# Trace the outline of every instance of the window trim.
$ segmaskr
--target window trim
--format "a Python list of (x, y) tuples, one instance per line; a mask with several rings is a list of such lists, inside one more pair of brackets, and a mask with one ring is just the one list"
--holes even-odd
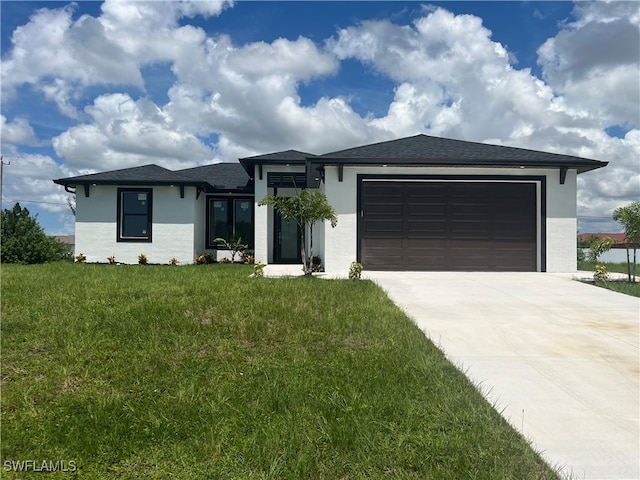
[[(153, 209), (153, 188), (117, 188), (117, 228), (116, 230), (117, 242), (150, 243), (152, 243)], [(143, 193), (147, 194), (147, 227), (148, 235), (145, 237), (127, 237), (122, 234), (124, 212), (122, 211), (123, 207), (123, 195), (126, 193)]]
[[(212, 243), (211, 233), (211, 220), (212, 202), (215, 201), (222, 200), (230, 203), (231, 207), (228, 210), (227, 224), (231, 226), (233, 236), (235, 236), (235, 200), (245, 200), (250, 202), (251, 206), (251, 224), (252, 228), (255, 228), (255, 212), (254, 197), (243, 195), (210, 195), (206, 197), (206, 209), (205, 244), (207, 249), (222, 250), (226, 250), (223, 245)], [(247, 249), (251, 251), (254, 247), (255, 239), (252, 240)], [(256, 235), (254, 231), (252, 236)]]

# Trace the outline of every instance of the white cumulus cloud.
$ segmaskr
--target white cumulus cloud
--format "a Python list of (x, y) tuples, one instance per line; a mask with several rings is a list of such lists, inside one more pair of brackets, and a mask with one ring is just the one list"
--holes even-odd
[[(572, 21), (559, 25), (558, 33), (538, 47), (538, 58), (542, 79), (527, 68), (517, 68), (511, 55), (476, 15), (455, 15), (444, 8), (425, 7), (410, 24), (397, 24), (390, 20), (368, 20), (340, 29), (322, 44), (303, 36), (238, 44), (231, 35), (204, 31), (202, 22), (190, 24), (189, 18), (219, 16), (233, 2), (217, 1), (149, 2), (106, 0), (98, 16), (75, 16), (75, 6), (37, 10), (26, 24), (12, 32), (11, 47), (3, 58), (2, 79), (3, 102), (11, 100), (25, 84), (77, 122), (51, 140), (56, 153), (64, 162), (65, 172), (72, 174), (121, 168), (152, 162), (174, 169), (290, 148), (317, 153), (419, 133), (524, 147), (610, 161), (608, 167), (579, 177), (578, 213), (586, 217), (610, 217), (612, 209), (640, 197), (639, 25), (639, 6), (633, 2), (576, 2)], [(341, 78), (341, 67), (360, 64), (364, 75), (376, 75), (391, 84), (392, 100), (375, 114), (357, 114), (348, 95), (329, 94), (317, 89), (313, 98), (305, 97), (306, 88)], [(39, 142), (27, 117), (18, 115), (10, 121), (2, 117), (3, 144), (34, 145)], [(160, 95), (150, 95), (146, 67), (159, 67), (169, 71), (170, 78)], [(617, 127), (623, 139), (609, 134), (608, 127)]]
[(174, 125), (170, 117), (152, 102), (145, 99), (134, 101), (130, 96), (123, 94), (112, 94), (99, 97), (85, 110), (93, 122), (74, 126), (52, 140), (57, 155), (65, 158), (65, 166), (79, 171), (100, 170), (108, 170), (127, 167), (132, 165), (153, 162), (169, 168), (176, 168), (192, 166), (194, 162), (208, 161), (213, 158), (213, 152), (191, 133), (181, 131), (179, 125)]
[(0, 115), (0, 137), (3, 144), (37, 146), (42, 143), (37, 139), (34, 131), (27, 118), (23, 117), (15, 118), (13, 122), (7, 122), (5, 115)]

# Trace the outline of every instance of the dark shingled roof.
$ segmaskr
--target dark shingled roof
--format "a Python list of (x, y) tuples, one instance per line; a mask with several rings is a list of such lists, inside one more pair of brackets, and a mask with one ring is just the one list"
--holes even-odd
[(177, 172), (199, 181), (203, 181), (207, 183), (216, 190), (231, 190), (252, 191), (251, 179), (242, 165), (236, 162), (230, 162), (228, 163), (220, 163), (180, 170)]
[(288, 150), (284, 151), (266, 154), (249, 157), (241, 158), (239, 162), (250, 161), (254, 163), (269, 161), (287, 161), (293, 163), (303, 163), (309, 157), (315, 156), (312, 154), (295, 150)]
[(333, 164), (340, 165), (377, 164), (443, 166), (534, 167), (562, 167), (577, 168), (579, 173), (606, 166), (608, 162), (603, 162), (573, 156), (549, 153), (519, 148), (442, 138), (421, 134), (414, 136), (346, 149), (317, 156), (310, 161), (315, 164)]
[(70, 187), (76, 187), (80, 185), (94, 184), (111, 185), (182, 185), (199, 187), (206, 191), (228, 190), (247, 192), (252, 190), (249, 176), (240, 163), (234, 162), (232, 163), (221, 163), (175, 171), (170, 170), (153, 164), (130, 168), (53, 180), (54, 183)]
[(195, 181), (192, 177), (152, 164), (147, 165), (92, 174), (78, 176), (59, 179), (54, 180), (54, 183), (67, 186), (73, 186), (93, 183), (98, 184), (144, 185), (155, 184), (166, 184), (187, 185), (204, 184), (204, 181)]
[(284, 164), (305, 165), (307, 159), (315, 156), (312, 154), (295, 150), (287, 150), (285, 151), (277, 152), (238, 159), (246, 170), (248, 172), (253, 175), (255, 164), (265, 165), (280, 165)]
[(315, 175), (316, 169), (323, 165), (375, 165), (420, 166), (556, 168), (564, 169), (576, 168), (579, 173), (606, 166), (608, 162), (518, 148), (434, 137), (421, 134), (415, 136), (357, 147), (316, 156), (305, 152), (290, 150), (243, 158), (237, 162), (221, 163), (174, 171), (153, 164), (136, 167), (54, 180), (54, 183), (70, 187), (94, 184), (123, 185), (192, 185), (209, 192), (218, 191), (252, 192), (252, 174), (255, 164), (289, 164), (308, 165), (307, 174), (310, 178)]

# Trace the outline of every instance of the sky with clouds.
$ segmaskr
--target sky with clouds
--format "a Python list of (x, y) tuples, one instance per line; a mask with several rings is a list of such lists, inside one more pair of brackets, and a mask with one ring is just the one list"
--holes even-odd
[(640, 5), (636, 2), (270, 2), (192, 1), (16, 2), (1, 1), (1, 148), (4, 166), (2, 206), (9, 209), (17, 200), (32, 211), (49, 234), (73, 234), (73, 218), (66, 205), (68, 194), (51, 179), (152, 163), (178, 169), (287, 149), (319, 153), (421, 133), (574, 155), (611, 162), (606, 168), (580, 175), (578, 189), (579, 232), (622, 230), (611, 218), (613, 210), (640, 198)]

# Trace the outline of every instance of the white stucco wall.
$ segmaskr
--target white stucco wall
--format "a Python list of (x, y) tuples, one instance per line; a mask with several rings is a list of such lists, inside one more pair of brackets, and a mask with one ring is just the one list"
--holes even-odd
[[(454, 168), (402, 167), (343, 167), (343, 181), (339, 183), (337, 167), (326, 167), (324, 189), (330, 204), (335, 208), (339, 218), (338, 225), (335, 229), (325, 226), (324, 250), (325, 254), (323, 258), (328, 272), (347, 272), (351, 263), (356, 260), (357, 250), (357, 174), (396, 175), (473, 175), (484, 176), (488, 175), (503, 176), (546, 176), (546, 271), (551, 272), (574, 272), (576, 268), (576, 170), (570, 170), (567, 174), (564, 184), (560, 184), (558, 169), (522, 169)], [(538, 231), (541, 232), (541, 205), (538, 201)], [(542, 258), (541, 243), (539, 240), (538, 257), (539, 271)]]
[(324, 250), (324, 264), (327, 272), (343, 273), (348, 271), (351, 262), (356, 261), (357, 243), (357, 192), (356, 169), (345, 168), (343, 182), (338, 182), (338, 173), (336, 167), (325, 167), (325, 182), (324, 189), (328, 202), (335, 210), (338, 217), (338, 222), (336, 228), (325, 227)]
[(185, 198), (180, 198), (180, 189), (176, 187), (153, 187), (152, 242), (117, 242), (117, 186), (103, 186), (99, 185), (90, 187), (90, 196), (85, 198), (83, 189), (79, 189), (76, 198), (76, 237), (75, 254), (83, 253), (89, 262), (107, 262), (107, 258), (114, 255), (117, 262), (134, 264), (138, 262), (137, 256), (142, 253), (146, 254), (149, 263), (167, 264), (172, 257), (177, 258), (181, 264), (193, 263), (195, 246), (194, 227), (196, 212), (195, 187), (185, 187)]
[(261, 262), (266, 264), (270, 263), (271, 248), (271, 244), (269, 232), (269, 208), (263, 206), (259, 208), (258, 203), (267, 193), (267, 176), (263, 173), (263, 178), (259, 179), (258, 167), (255, 167), (254, 178), (254, 189), (255, 195), (254, 202), (254, 257), (256, 263)]
[(577, 203), (576, 199), (577, 187), (577, 175), (576, 170), (571, 170), (567, 173), (564, 185), (559, 183), (559, 170), (553, 170), (547, 173), (547, 243), (547, 272), (575, 272), (577, 268)]

